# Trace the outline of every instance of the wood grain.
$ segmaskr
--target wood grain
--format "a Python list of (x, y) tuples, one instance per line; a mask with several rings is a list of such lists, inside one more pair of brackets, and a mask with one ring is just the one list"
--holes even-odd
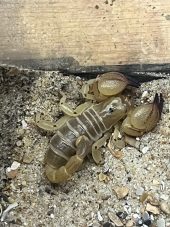
[(102, 65), (108, 65), (141, 64), (150, 63), (154, 64), (159, 63), (170, 63), (170, 0), (142, 0), (117, 0), (113, 1), (101, 0), (39, 0), (6, 0), (4, 1), (0, 0), (0, 61), (10, 60), (15, 62), (15, 60), (42, 59), (48, 59), (50, 65), (50, 59), (55, 59), (71, 57), (77, 61), (81, 66)]

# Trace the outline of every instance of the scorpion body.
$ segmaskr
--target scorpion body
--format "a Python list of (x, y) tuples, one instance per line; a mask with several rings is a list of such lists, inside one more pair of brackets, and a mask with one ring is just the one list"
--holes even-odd
[[(59, 183), (61, 181), (67, 180), (81, 165), (85, 156), (90, 152), (94, 143), (101, 138), (104, 133), (106, 132), (122, 118), (126, 113), (126, 106), (120, 97), (110, 97), (107, 101), (99, 103), (89, 108), (82, 113), (78, 116), (67, 121), (56, 133), (51, 140), (50, 146), (47, 152), (46, 157), (46, 174), (48, 178), (51, 182)], [(80, 140), (81, 142), (80, 150), (79, 148)]]
[[(62, 118), (58, 120), (56, 124), (41, 119), (37, 117), (36, 124), (39, 128), (46, 130), (55, 130), (56, 134), (52, 138), (50, 142), (49, 148), (46, 153), (45, 164), (45, 170), (47, 178), (54, 183), (58, 183), (63, 182), (70, 178), (80, 167), (85, 157), (91, 152), (96, 163), (99, 163), (99, 155), (96, 155), (99, 149), (110, 136), (110, 132), (113, 126), (115, 127), (115, 131), (117, 131), (117, 126), (119, 127), (119, 121), (122, 120), (122, 123), (120, 127), (120, 132), (125, 135), (136, 137), (137, 136), (141, 136), (145, 133), (152, 130), (157, 124), (160, 118), (163, 106), (163, 99), (162, 95), (155, 94), (155, 97), (152, 103), (143, 104), (139, 106), (135, 107), (131, 104), (130, 100), (122, 95), (118, 95), (128, 86), (137, 87), (140, 85), (132, 80), (127, 79), (123, 74), (112, 72), (102, 75), (85, 83), (82, 88), (82, 94), (88, 101), (80, 105), (74, 110), (65, 103), (66, 98), (64, 94), (60, 101), (60, 108), (66, 115)], [(119, 140), (115, 132), (114, 140), (117, 138)]]

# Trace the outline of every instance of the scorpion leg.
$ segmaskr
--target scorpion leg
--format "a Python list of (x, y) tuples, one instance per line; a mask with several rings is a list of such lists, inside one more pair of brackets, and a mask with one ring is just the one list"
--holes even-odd
[(60, 108), (66, 115), (70, 116), (75, 117), (79, 115), (83, 112), (88, 108), (91, 106), (92, 106), (92, 102), (88, 101), (90, 102), (86, 102), (82, 104), (81, 104), (74, 109), (72, 108), (67, 104), (66, 103), (66, 97), (64, 93), (63, 96), (60, 100)]
[(35, 121), (36, 125), (41, 129), (45, 130), (46, 131), (54, 131), (58, 129), (66, 122), (72, 117), (68, 116), (64, 116), (61, 118), (55, 123), (48, 120), (45, 120), (41, 119), (41, 117), (39, 113), (37, 115), (36, 113)]
[(66, 166), (62, 166), (58, 169), (55, 169), (48, 165), (46, 165), (46, 175), (49, 180), (54, 183), (59, 183), (63, 182), (67, 180), (79, 169), (82, 164), (84, 159), (86, 156), (90, 151), (90, 142), (89, 140), (85, 135), (81, 136), (77, 139), (76, 144), (77, 150), (76, 155), (72, 156), (67, 162), (65, 165)]
[(109, 139), (111, 134), (112, 133), (109, 132), (105, 133), (103, 137), (102, 137), (92, 145), (92, 156), (96, 164), (97, 164), (101, 163), (102, 159), (100, 148), (103, 146), (107, 139)]
[(86, 82), (85, 83), (82, 87), (81, 90), (81, 92), (84, 98), (91, 100), (96, 100), (95, 96), (93, 95), (95, 94), (91, 94), (90, 91), (90, 86), (94, 84), (92, 83), (95, 83), (96, 79), (92, 79)]
[(121, 149), (125, 147), (125, 140), (120, 129), (120, 124), (118, 123), (119, 124), (115, 125), (114, 131), (111, 136), (109, 140), (108, 147), (111, 152), (114, 152), (115, 149)]

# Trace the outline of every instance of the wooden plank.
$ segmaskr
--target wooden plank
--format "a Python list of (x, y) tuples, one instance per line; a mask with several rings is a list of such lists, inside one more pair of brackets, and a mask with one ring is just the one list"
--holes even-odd
[(0, 62), (8, 62), (7, 60), (14, 62), (21, 60), (26, 60), (31, 63), (31, 59), (36, 59), (40, 60), (47, 59), (49, 64), (53, 64), (52, 58), (57, 61), (63, 59), (63, 62), (70, 57), (82, 66), (109, 65), (143, 64), (148, 63), (154, 64), (163, 63), (170, 63), (170, 0), (145, 0), (141, 1), (137, 0), (79, 0), (72, 1), (66, 0), (25, 0), (21, 1), (17, 0), (8, 0), (4, 1), (0, 1), (0, 58)]

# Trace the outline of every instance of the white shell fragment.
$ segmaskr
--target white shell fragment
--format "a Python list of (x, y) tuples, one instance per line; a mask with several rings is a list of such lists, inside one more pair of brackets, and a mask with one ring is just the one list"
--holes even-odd
[(153, 185), (159, 185), (160, 183), (158, 180), (154, 179), (153, 180)]
[(15, 170), (19, 168), (21, 164), (19, 162), (15, 161), (14, 161), (11, 166), (11, 170)]
[(11, 179), (15, 178), (17, 174), (17, 170), (20, 166), (20, 163), (15, 161), (14, 161), (11, 166), (12, 167), (7, 167), (6, 172), (7, 177)]
[(53, 220), (55, 216), (54, 215), (54, 214), (50, 214), (50, 216)]
[(149, 147), (146, 146), (142, 148), (141, 152), (144, 154), (145, 154), (149, 151)]
[(2, 214), (2, 205), (0, 203), (0, 218)]
[(143, 99), (148, 97), (148, 91), (146, 90), (142, 93), (141, 98)]
[(103, 221), (103, 217), (101, 215), (99, 210), (97, 213), (97, 217), (100, 222)]
[(23, 129), (27, 129), (28, 127), (28, 125), (25, 120), (22, 120), (21, 123), (22, 123), (22, 127)]
[(16, 202), (12, 204), (11, 204), (7, 207), (8, 208), (4, 210), (1, 217), (1, 222), (3, 222), (8, 214), (11, 210), (18, 206), (18, 203)]
[(165, 187), (165, 182), (161, 181), (161, 183), (160, 187), (161, 191), (164, 191)]

